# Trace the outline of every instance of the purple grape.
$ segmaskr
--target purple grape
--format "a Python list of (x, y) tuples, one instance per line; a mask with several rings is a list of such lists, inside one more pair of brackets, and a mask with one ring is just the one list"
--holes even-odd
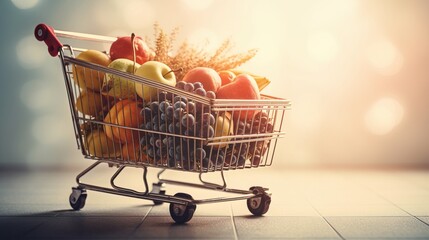
[(185, 127), (192, 128), (195, 123), (195, 117), (191, 114), (187, 113), (185, 114), (184, 114), (181, 120), (182, 125)]
[(162, 132), (167, 132), (167, 127), (165, 123), (164, 123), (159, 126), (159, 130)]
[(182, 101), (179, 101), (175, 102), (173, 106), (175, 110), (179, 109), (180, 108), (185, 109), (186, 107), (186, 103)]
[(179, 108), (175, 110), (174, 113), (174, 118), (179, 120), (184, 115), (185, 111), (183, 108)]
[(164, 91), (160, 92), (158, 94), (158, 100), (161, 101), (165, 101), (167, 99), (168, 93)]
[(151, 119), (152, 115), (152, 110), (148, 107), (144, 107), (146, 108), (142, 109), (140, 115), (141, 113), (141, 117), (142, 115), (146, 121), (150, 121), (148, 120)]
[(177, 82), (175, 87), (179, 89), (184, 90), (185, 84), (187, 84), (183, 81), (178, 81), (180, 82)]
[(194, 85), (194, 89), (203, 88), (203, 84), (200, 82), (194, 82), (193, 85)]
[(207, 91), (206, 94), (207, 97), (211, 99), (216, 99), (216, 95), (215, 92), (211, 91)]
[(182, 149), (180, 145), (176, 145), (175, 150), (176, 153), (181, 153)]
[(152, 103), (151, 101), (150, 108), (152, 111), (153, 115), (156, 115), (158, 113), (159, 109), (159, 105), (158, 101), (153, 101)]
[(155, 146), (159, 148), (163, 147), (162, 146), (162, 140), (158, 138), (158, 139), (155, 140)]
[(173, 119), (174, 115), (174, 107), (172, 106), (168, 106), (166, 110), (166, 113), (167, 119)]
[(182, 96), (176, 96), (173, 98), (173, 102), (175, 103), (179, 101), (181, 101), (185, 103), (187, 103), (188, 102), (186, 97)]
[(214, 118), (213, 114), (209, 113), (203, 113), (202, 117), (203, 123), (208, 125), (213, 126), (215, 123), (215, 116)]
[(170, 104), (168, 101), (162, 101), (159, 105), (159, 110), (163, 113), (165, 113), (167, 108), (168, 106), (169, 108)]
[(146, 151), (147, 155), (152, 158), (154, 157), (154, 152), (153, 148), (148, 148)]
[(168, 149), (168, 153), (170, 157), (173, 157), (174, 155), (174, 149), (175, 148), (171, 147)]
[(206, 156), (206, 151), (202, 148), (196, 148), (195, 151), (195, 159), (198, 160), (204, 159)]
[(194, 102), (188, 102), (186, 105), (186, 109), (188, 113), (195, 114), (196, 110), (196, 106)]
[(205, 97), (206, 96), (206, 92), (204, 88), (199, 88), (195, 89), (194, 93), (201, 96)]
[(211, 126), (207, 126), (209, 127), (203, 127), (202, 132), (202, 137), (210, 138), (214, 136), (214, 128)]
[(191, 83), (186, 83), (184, 87), (184, 90), (188, 92), (193, 92), (194, 90), (194, 85)]
[(171, 133), (175, 133), (176, 132), (175, 125), (174, 123), (170, 123), (168, 127), (168, 131)]

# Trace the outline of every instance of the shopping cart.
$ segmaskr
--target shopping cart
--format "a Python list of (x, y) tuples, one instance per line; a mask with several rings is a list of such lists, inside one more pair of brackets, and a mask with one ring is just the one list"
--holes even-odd
[[(38, 24), (35, 29), (35, 36), (37, 40), (45, 42), (52, 57), (59, 56), (61, 63), (77, 145), (85, 158), (96, 161), (76, 177), (77, 187), (73, 187), (69, 200), (71, 207), (75, 210), (83, 209), (89, 190), (136, 198), (150, 200), (155, 204), (170, 203), (169, 212), (174, 221), (178, 223), (186, 223), (192, 218), (198, 204), (240, 200), (247, 200), (247, 207), (253, 215), (263, 215), (268, 211), (271, 200), (271, 194), (266, 187), (254, 186), (247, 190), (227, 188), (224, 172), (229, 171), (264, 167), (272, 165), (278, 140), (286, 134), (282, 131), (282, 124), (285, 112), (290, 106), (290, 101), (262, 94), (261, 100), (239, 100), (213, 99), (124, 72), (78, 59), (76, 54), (88, 50), (84, 48), (76, 48), (60, 42), (57, 37), (108, 45), (118, 38), (56, 30), (46, 24)], [(143, 88), (148, 88), (156, 92), (144, 100), (124, 85), (122, 90), (129, 91), (128, 100), (101, 94), (101, 85), (90, 90), (82, 90), (78, 82), (90, 78), (101, 83), (108, 75), (122, 78)], [(141, 191), (116, 185), (115, 180), (126, 167), (142, 168), (145, 191)], [(111, 186), (107, 187), (81, 182), (81, 178), (102, 163), (118, 168), (109, 181)], [(229, 196), (197, 200), (187, 193), (166, 194), (165, 184), (172, 184), (222, 192)], [(199, 179), (198, 183), (193, 183), (160, 177), (167, 169), (198, 174)], [(148, 167), (161, 169), (157, 175), (158, 181), (152, 184), (150, 191), (147, 178)], [(208, 182), (203, 179), (203, 174), (219, 174), (221, 183)], [(174, 104), (182, 106), (177, 118), (175, 108), (172, 116), (168, 114)], [(119, 137), (119, 142), (109, 138), (107, 132), (116, 132)], [(185, 113), (194, 113), (194, 119), (182, 120)], [(139, 125), (128, 125), (120, 119), (129, 118), (128, 122), (137, 122)], [(113, 113), (117, 114), (115, 120), (107, 120)]]

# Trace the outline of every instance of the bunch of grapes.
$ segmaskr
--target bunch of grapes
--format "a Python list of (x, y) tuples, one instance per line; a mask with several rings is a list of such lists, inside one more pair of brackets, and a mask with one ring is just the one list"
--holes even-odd
[[(214, 131), (215, 117), (210, 111), (209, 106), (182, 96), (161, 92), (158, 95), (158, 101), (153, 101), (140, 112), (144, 116), (145, 122), (140, 128), (147, 130), (140, 137), (140, 143), (145, 146), (145, 150), (148, 157), (154, 160), (155, 163), (170, 167), (179, 167), (188, 170), (196, 170), (202, 167), (207, 168), (212, 165), (212, 161), (219, 162), (218, 159), (211, 159), (214, 154), (208, 155), (207, 153), (208, 149), (199, 138), (209, 138), (214, 136)], [(191, 83), (186, 83), (181, 81), (176, 84), (177, 88), (205, 97), (212, 99), (216, 98), (215, 92), (210, 91), (206, 91), (201, 82)]]
[[(260, 162), (267, 149), (269, 148), (269, 140), (263, 140), (259, 141), (253, 141), (240, 143), (230, 144), (227, 151), (226, 155), (226, 159), (225, 163), (232, 167), (245, 167), (246, 159), (250, 159), (252, 166), (257, 166)], [(236, 135), (254, 134), (269, 133), (273, 133), (273, 124), (269, 121), (268, 114), (261, 111), (254, 115), (253, 120), (247, 121), (241, 121), (236, 122), (235, 127)], [(249, 140), (249, 138), (244, 137), (237, 140)]]

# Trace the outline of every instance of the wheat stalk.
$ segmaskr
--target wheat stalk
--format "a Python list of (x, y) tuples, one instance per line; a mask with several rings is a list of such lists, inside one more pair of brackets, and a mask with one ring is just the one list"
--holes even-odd
[(172, 70), (181, 69), (183, 70), (175, 73), (178, 81), (182, 80), (184, 75), (190, 70), (196, 67), (208, 67), (218, 71), (232, 69), (242, 65), (251, 59), (256, 55), (257, 51), (256, 49), (251, 49), (245, 52), (231, 54), (232, 47), (232, 43), (229, 38), (223, 41), (213, 54), (207, 51), (206, 48), (198, 48), (187, 41), (185, 41), (179, 45), (175, 54), (172, 53), (177, 35), (179, 31), (179, 28), (175, 28), (167, 35), (157, 22), (154, 25), (154, 36), (155, 38), (153, 48), (156, 54), (154, 60), (162, 62), (169, 66)]

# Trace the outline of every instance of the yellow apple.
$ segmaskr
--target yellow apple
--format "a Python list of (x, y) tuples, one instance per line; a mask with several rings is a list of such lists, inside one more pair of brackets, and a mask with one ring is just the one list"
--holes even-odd
[[(176, 78), (174, 72), (165, 64), (161, 62), (155, 61), (147, 61), (139, 67), (135, 73), (135, 75), (139, 76), (151, 81), (155, 81), (161, 83), (166, 84), (170, 86), (175, 86), (176, 82)], [(150, 102), (155, 100), (157, 96), (157, 88), (151, 87), (141, 83), (136, 82), (135, 86), (135, 90), (138, 96), (145, 100), (145, 102)]]

